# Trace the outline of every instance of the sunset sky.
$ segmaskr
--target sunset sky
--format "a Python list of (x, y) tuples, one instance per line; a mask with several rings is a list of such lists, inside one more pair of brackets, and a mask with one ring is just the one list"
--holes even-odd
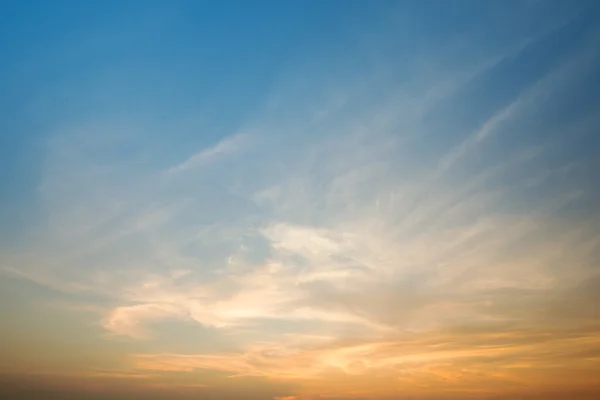
[(86, 1), (4, 1), (0, 3), (0, 399), (173, 400), (592, 400), (600, 396), (600, 1), (478, 0)]

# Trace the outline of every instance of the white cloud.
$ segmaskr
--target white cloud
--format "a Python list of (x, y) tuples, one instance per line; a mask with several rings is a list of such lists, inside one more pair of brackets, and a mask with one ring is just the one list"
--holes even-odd
[(143, 304), (131, 306), (121, 306), (113, 309), (105, 319), (102, 324), (105, 329), (116, 334), (140, 339), (148, 337), (149, 333), (144, 328), (143, 324), (150, 321), (155, 322), (159, 320), (174, 316), (185, 317), (185, 313), (180, 309), (170, 304)]
[(239, 151), (247, 142), (248, 138), (247, 134), (240, 133), (224, 138), (212, 146), (201, 150), (187, 158), (186, 160), (176, 165), (169, 168), (166, 172), (167, 175), (171, 175), (200, 167), (212, 162), (219, 158)]

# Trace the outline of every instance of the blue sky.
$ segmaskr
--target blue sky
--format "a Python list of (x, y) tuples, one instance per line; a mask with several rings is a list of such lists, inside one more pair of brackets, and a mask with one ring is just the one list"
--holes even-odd
[(401, 393), (424, 399), (521, 395), (533, 399), (539, 393), (597, 395), (599, 335), (598, 310), (600, 238), (597, 182), (600, 116), (600, 10), (594, 1), (456, 1), (312, 1), (202, 2), (198, 1), (6, 2), (0, 21), (0, 313), (1, 390), (10, 390), (10, 381), (29, 378), (57, 394), (82, 390), (114, 397), (128, 391), (170, 397), (202, 396), (290, 400), (397, 398)]

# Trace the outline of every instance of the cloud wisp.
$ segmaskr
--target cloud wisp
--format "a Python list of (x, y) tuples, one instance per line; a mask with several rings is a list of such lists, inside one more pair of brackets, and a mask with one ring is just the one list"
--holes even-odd
[(248, 135), (239, 133), (226, 138), (211, 146), (195, 153), (182, 162), (169, 168), (165, 171), (165, 175), (170, 176), (204, 166), (214, 161), (220, 157), (225, 157), (240, 150), (244, 146), (248, 139)]

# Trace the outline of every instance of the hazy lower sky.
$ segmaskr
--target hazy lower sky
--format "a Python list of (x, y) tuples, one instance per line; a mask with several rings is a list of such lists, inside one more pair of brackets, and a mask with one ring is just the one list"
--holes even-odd
[(364, 400), (597, 399), (600, 394), (600, 5), (597, 1), (484, 0), (152, 1), (6, 1), (0, 4), (0, 397), (22, 399)]

